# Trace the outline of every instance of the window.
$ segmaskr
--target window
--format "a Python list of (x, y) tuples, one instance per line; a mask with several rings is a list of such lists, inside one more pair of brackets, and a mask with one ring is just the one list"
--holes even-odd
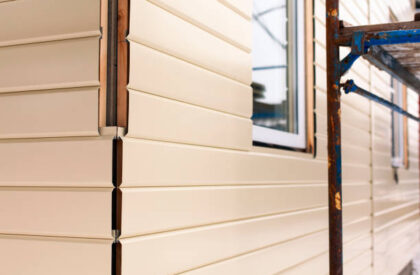
[(307, 146), (306, 133), (305, 76), (307, 75), (305, 69), (305, 0), (254, 0), (253, 21), (253, 104), (254, 108), (253, 117), (253, 138), (255, 142), (303, 149)]
[[(392, 127), (391, 125), (392, 133), (392, 166), (397, 168), (400, 167), (408, 167), (407, 134), (407, 118), (400, 114), (396, 112), (392, 112)], [(403, 85), (397, 79), (392, 79), (391, 84), (392, 89), (392, 93), (391, 98), (393, 103), (399, 106), (405, 110), (407, 105), (406, 92), (406, 87)]]

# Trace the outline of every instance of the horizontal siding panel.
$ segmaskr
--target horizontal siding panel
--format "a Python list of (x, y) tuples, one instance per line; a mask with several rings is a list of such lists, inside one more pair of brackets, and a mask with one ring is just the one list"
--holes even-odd
[(303, 185), (299, 186), (262, 186), (258, 187), (252, 186), (230, 187), (154, 188), (122, 188), (122, 237), (170, 230), (226, 221), (235, 220), (296, 210), (326, 206), (327, 200), (327, 193), (326, 186), (312, 185)]
[(381, 255), (375, 255), (374, 257), (375, 261), (375, 265), (374, 274), (381, 275), (392, 275), (399, 274), (410, 262), (413, 258), (419, 252), (420, 247), (417, 243), (410, 245), (405, 245), (405, 247), (398, 247), (398, 249), (394, 248), (395, 254), (383, 256)]
[(394, 221), (419, 209), (419, 203), (420, 202), (416, 201), (405, 205), (403, 204), (400, 205), (402, 206), (396, 209), (392, 209), (392, 211), (388, 211), (384, 213), (379, 214), (375, 212), (374, 224), (374, 228), (379, 228), (387, 225), (394, 222)]
[(327, 90), (326, 83), (326, 73), (325, 68), (319, 66), (315, 64), (315, 86), (318, 92), (319, 91), (325, 91)]
[(0, 186), (75, 186), (86, 187), (90, 186), (99, 187), (112, 187), (112, 137), (104, 138), (83, 138), (61, 139), (25, 140), (6, 140), (0, 142)]
[(399, 234), (399, 232), (405, 228), (410, 227), (414, 224), (419, 222), (418, 217), (419, 214), (418, 211), (414, 211), (410, 213), (399, 218), (392, 223), (390, 223), (386, 226), (379, 229), (374, 229), (375, 234), (375, 238), (374, 241), (378, 243), (384, 242), (388, 239), (390, 239), (394, 236)]
[[(314, 35), (315, 40), (319, 41), (320, 42), (324, 44), (322, 45), (325, 45), (326, 33), (325, 35), (326, 31), (325, 25), (321, 22), (317, 20), (314, 21), (314, 26), (315, 30)], [(325, 15), (325, 12), (324, 13)]]
[[(353, 164), (357, 165), (366, 166), (370, 165), (371, 161), (371, 152), (368, 148), (362, 147), (357, 144), (356, 147), (349, 142), (342, 142), (342, 159), (344, 164)], [(327, 137), (321, 135), (317, 137), (317, 147), (316, 156), (318, 159), (327, 160), (328, 156), (327, 143)]]
[(391, 182), (395, 183), (395, 181), (392, 166), (391, 168), (391, 164), (389, 168), (377, 168), (375, 167), (372, 169), (373, 181), (375, 184), (378, 183), (391, 183)]
[[(369, 108), (362, 113), (360, 110), (355, 108), (347, 103), (341, 105), (342, 117), (342, 124), (346, 124), (365, 131), (369, 131), (370, 129)], [(327, 115), (326, 98), (325, 93), (320, 91), (315, 94), (317, 95), (316, 102), (316, 108), (317, 114), (321, 114), (325, 116)], [(365, 101), (361, 101), (362, 103)]]
[(78, 89), (53, 91), (22, 93), (0, 94), (0, 138), (23, 138), (46, 137), (81, 136), (95, 136), (99, 135), (98, 128), (98, 88), (76, 88)]
[(246, 18), (250, 20), (251, 19), (252, 11), (252, 3), (251, 1), (235, 0), (218, 0), (219, 2), (224, 4), (229, 7), (236, 12), (245, 18)]
[(400, 174), (399, 172), (399, 179), (401, 182), (409, 180), (418, 179), (419, 179), (419, 171), (417, 170), (413, 170), (414, 166), (411, 166), (411, 164), (409, 164), (412, 168), (413, 169), (403, 171), (402, 170)]
[(418, 201), (419, 197), (419, 193), (418, 190), (413, 190), (412, 193), (393, 193), (395, 194), (390, 193), (390, 195), (384, 198), (374, 200), (374, 204), (375, 212), (380, 212), (394, 208), (399, 206), (405, 204), (415, 201)]
[[(276, 274), (281, 275), (292, 275), (313, 274), (322, 274), (327, 275), (328, 273), (329, 260), (328, 259), (328, 253), (322, 253), (317, 256), (307, 260), (298, 264), (293, 267)], [(344, 244), (343, 254), (344, 266), (344, 270), (348, 269), (348, 263), (351, 258), (350, 256), (353, 256), (353, 253), (345, 253), (350, 251), (353, 252), (353, 247), (358, 246), (362, 247), (366, 247), (366, 244), (369, 239), (362, 240), (358, 238), (357, 240)], [(370, 254), (369, 250), (366, 254)], [(350, 272), (347, 274), (355, 274)], [(365, 244), (360, 243), (363, 241)], [(371, 259), (371, 257), (368, 258)]]
[(384, 151), (386, 152), (373, 152), (372, 155), (372, 163), (373, 167), (378, 168), (390, 168), (392, 165), (392, 156), (391, 152)]
[[(364, 124), (366, 124), (366, 120), (369, 121), (370, 108), (370, 104), (369, 100), (360, 96), (356, 94), (351, 93), (347, 94), (341, 98), (343, 107), (350, 110), (348, 112), (354, 111), (358, 112), (358, 116), (364, 116)], [(327, 106), (326, 93), (319, 89), (316, 93), (316, 106), (317, 112), (322, 113), (320, 114), (326, 115), (327, 111)], [(348, 118), (343, 118), (344, 122), (348, 123), (349, 122), (351, 123), (353, 119), (351, 115), (348, 115)], [(363, 127), (363, 126), (356, 123), (356, 127), (358, 126)], [(325, 56), (322, 58), (326, 58)]]
[(72, 275), (76, 274), (85, 275), (111, 275), (111, 258), (112, 240), (96, 240), (69, 238), (31, 237), (25, 237), (0, 235), (0, 247), (8, 249), (0, 249), (0, 255), (3, 274), (18, 275), (38, 274), (49, 275)]
[(324, 27), (325, 25), (325, 5), (324, 1), (320, 0), (316, 0), (318, 1), (314, 1), (314, 15), (317, 19), (318, 20), (323, 23)]
[[(317, 73), (319, 69), (325, 72), (326, 68), (326, 52), (325, 45), (318, 43), (321, 41), (316, 41), (314, 44), (314, 63), (316, 64), (317, 68)], [(318, 25), (319, 23), (316, 19), (315, 21), (315, 25)], [(318, 98), (317, 101), (318, 103)]]
[(122, 186), (151, 186), (208, 185), (257, 184), (290, 183), (302, 181), (311, 182), (325, 181), (327, 177), (327, 164), (322, 161), (272, 155), (254, 152), (244, 152), (187, 145), (127, 138), (123, 138), (123, 145), (124, 149), (123, 156), (123, 177)]
[(387, 154), (391, 155), (391, 139), (384, 139), (377, 137), (374, 136), (373, 139), (373, 151), (374, 153), (378, 152), (383, 154)]
[[(24, 1), (15, 1), (3, 4), (0, 10), (0, 25), (5, 27), (0, 32), (0, 46), (36, 42), (50, 40), (57, 40), (71, 37), (91, 35), (100, 36), (99, 28), (100, 0), (74, 0), (70, 1), (62, 0), (26, 0)], [(15, 20), (18, 14), (20, 20)]]
[(250, 118), (252, 114), (252, 88), (212, 72), (193, 65), (182, 60), (178, 59), (137, 43), (130, 43), (130, 73), (129, 88), (205, 107)]
[(111, 228), (111, 214), (112, 210), (111, 193), (112, 189), (56, 189), (34, 188), (0, 188), (0, 233), (5, 234), (39, 235), (48, 236), (82, 237), (101, 238), (112, 239)]
[(154, 48), (226, 76), (241, 82), (247, 85), (251, 84), (251, 55), (232, 45), (187, 22), (163, 9), (145, 0), (140, 0), (136, 1), (131, 1), (130, 18), (130, 33), (128, 37), (131, 40)]
[(343, 163), (351, 163), (361, 165), (370, 165), (371, 163), (371, 152), (369, 148), (365, 148), (357, 146), (353, 146), (344, 144), (342, 146), (342, 159)]
[(372, 252), (369, 250), (367, 251), (348, 262), (344, 264), (343, 268), (345, 273), (348, 274), (359, 274), (364, 270), (369, 267), (372, 263)]
[(409, 181), (403, 182), (399, 182), (399, 184), (393, 183), (384, 183), (380, 184), (380, 183), (374, 185), (373, 191), (374, 197), (378, 198), (392, 194), (398, 195), (399, 191), (404, 193), (409, 192), (414, 192), (414, 193), (419, 191), (419, 184), (417, 179), (414, 179)]
[[(122, 249), (122, 274), (128, 275), (135, 274), (172, 274), (185, 271), (220, 260), (258, 249), (309, 233), (319, 231), (327, 228), (327, 209), (320, 209), (290, 214), (286, 214), (232, 223), (194, 229), (135, 238), (121, 239)], [(165, 264), (157, 264), (161, 259), (165, 259)]]
[(418, 240), (418, 230), (417, 233), (417, 238), (411, 239), (405, 239), (404, 241), (400, 241), (389, 250), (385, 252), (378, 252), (374, 254), (375, 262), (375, 274), (384, 274), (388, 275), (399, 274), (403, 269), (414, 257), (418, 253), (419, 249)]
[(281, 272), (275, 275), (292, 275), (313, 274), (324, 274), (326, 275), (328, 272), (329, 261), (328, 258), (328, 253), (324, 253), (299, 264), (291, 268)]
[[(371, 234), (366, 234), (366, 235), (351, 241), (345, 244), (344, 245), (343, 254), (343, 258), (345, 263), (351, 262), (351, 261), (364, 253), (369, 252), (369, 254), (372, 254), (372, 243)], [(355, 274), (350, 272), (347, 274)]]
[(347, 182), (351, 183), (355, 182), (360, 183), (365, 183), (369, 182), (370, 178), (371, 170), (369, 166), (356, 165), (350, 164), (343, 164), (342, 166), (343, 182)]
[(127, 136), (132, 137), (199, 145), (246, 150), (250, 149), (252, 138), (252, 120), (238, 117), (176, 101), (140, 92), (133, 91), (129, 91), (129, 123)]
[(399, 232), (403, 230), (406, 228), (414, 226), (414, 224), (419, 224), (420, 222), (418, 218), (419, 218), (419, 212), (417, 211), (413, 211), (409, 213), (400, 217), (393, 222), (394, 223), (389, 223), (388, 225), (377, 230), (375, 230), (375, 240), (379, 243), (384, 242), (388, 239), (391, 239), (393, 236), (401, 234)]
[[(158, 5), (180, 17), (190, 22), (206, 31), (239, 47), (248, 52), (251, 52), (252, 39), (251, 30), (252, 26), (250, 21), (245, 19), (244, 18), (216, 0), (194, 0), (196, 1), (182, 0), (175, 1), (167, 0), (149, 0), (157, 5)], [(223, 18), (223, 20), (216, 20), (216, 18)]]
[(323, 135), (318, 135), (316, 138), (316, 157), (318, 160), (322, 160), (326, 161), (328, 157), (328, 146), (327, 137)]
[(350, 204), (344, 203), (343, 210), (343, 223), (347, 224), (350, 223), (354, 222), (361, 219), (362, 218), (370, 217), (371, 215), (372, 210), (371, 209), (371, 205), (370, 201), (364, 201), (362, 202), (354, 203)]
[(327, 250), (328, 250), (328, 231), (321, 231), (321, 232), (293, 240), (271, 247), (241, 256), (208, 266), (184, 273), (190, 275), (217, 275), (221, 274), (238, 275), (275, 274), (317, 255)]
[(375, 239), (375, 250), (376, 254), (380, 254), (384, 255), (389, 254), (393, 254), (396, 252), (392, 252), (392, 248), (396, 247), (403, 243), (409, 243), (413, 244), (419, 241), (419, 221), (417, 220), (408, 224), (408, 223), (395, 224), (394, 227), (399, 228), (396, 230), (394, 229), (392, 234), (386, 236), (386, 239), (383, 238), (383, 234), (379, 240)]
[[(362, 130), (358, 128), (353, 127), (347, 124), (343, 124), (341, 129), (342, 133), (342, 144), (347, 144), (345, 143), (356, 145), (361, 147), (370, 148), (370, 134), (368, 131)], [(316, 124), (317, 130), (316, 128), (316, 133), (326, 136), (327, 134), (327, 117), (321, 114), (317, 114)]]
[(11, 92), (31, 90), (38, 90), (60, 88), (91, 86), (99, 86), (99, 76), (98, 72), (99, 64), (99, 37), (92, 37), (88, 38), (83, 38), (41, 43), (21, 45), (9, 47), (4, 47), (0, 48), (0, 76), (0, 93), (5, 92)]
[(348, 203), (346, 202), (351, 202), (364, 200), (368, 200), (370, 199), (371, 187), (370, 185), (367, 181), (366, 183), (356, 184), (345, 184), (342, 186), (343, 190), (343, 202)]
[[(299, 267), (304, 266), (306, 261), (328, 250), (328, 231), (322, 231), (304, 237), (291, 240), (284, 243), (231, 259), (210, 265), (184, 273), (189, 275), (210, 274), (272, 274), (276, 274), (283, 271), (288, 274), (287, 268), (294, 269), (293, 266)], [(371, 246), (371, 240), (369, 234), (348, 243), (344, 244), (344, 262), (369, 250)]]
[(343, 227), (343, 240), (344, 242), (348, 242), (369, 234), (370, 234), (371, 230), (371, 219), (370, 217), (368, 218), (363, 218), (356, 221), (354, 221), (348, 224)]

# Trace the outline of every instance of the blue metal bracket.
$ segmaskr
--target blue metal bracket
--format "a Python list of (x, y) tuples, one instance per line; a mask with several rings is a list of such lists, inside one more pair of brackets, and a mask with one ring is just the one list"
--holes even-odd
[(353, 93), (359, 94), (360, 95), (370, 100), (372, 100), (392, 110), (419, 122), (420, 122), (420, 118), (417, 117), (409, 113), (403, 109), (399, 106), (392, 103), (370, 92), (359, 87), (355, 84), (353, 80), (349, 80), (345, 83), (340, 85), (342, 86), (346, 94)]
[(378, 45), (404, 44), (407, 43), (420, 43), (420, 29), (413, 29), (411, 30), (401, 30), (381, 32), (374, 33), (369, 35), (365, 40), (365, 45), (369, 47), (371, 46)]
[(343, 76), (351, 67), (358, 58), (363, 55), (367, 53), (368, 48), (365, 44), (365, 33), (360, 31), (356, 32), (354, 32), (352, 38), (352, 44), (351, 51), (344, 59), (340, 61), (340, 76)]
[(364, 40), (365, 33), (361, 31), (357, 31), (353, 33), (352, 40), (351, 53), (361, 56), (361, 55), (365, 54), (367, 49), (365, 47), (365, 38)]
[(354, 63), (360, 56), (351, 52), (346, 56), (346, 57), (341, 60), (339, 66), (340, 72), (340, 76), (343, 76), (349, 70)]

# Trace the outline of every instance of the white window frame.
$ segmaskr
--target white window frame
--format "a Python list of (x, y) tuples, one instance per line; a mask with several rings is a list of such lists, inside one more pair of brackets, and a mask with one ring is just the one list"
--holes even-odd
[(305, 69), (305, 5), (304, 0), (295, 0), (290, 2), (293, 2), (296, 6), (292, 8), (296, 11), (297, 18), (295, 18), (293, 27), (295, 36), (293, 46), (295, 46), (297, 55), (293, 75), (293, 87), (288, 87), (296, 91), (297, 101), (296, 107), (297, 109), (297, 123), (298, 125), (297, 134), (264, 127), (255, 125), (253, 125), (253, 141), (287, 147), (292, 147), (298, 149), (305, 149), (307, 144), (306, 123), (306, 83), (305, 76), (306, 78)]

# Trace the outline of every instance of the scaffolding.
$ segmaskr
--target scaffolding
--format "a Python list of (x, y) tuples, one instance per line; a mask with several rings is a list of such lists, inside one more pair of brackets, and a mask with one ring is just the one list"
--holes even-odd
[[(352, 79), (342, 84), (340, 79), (351, 67), (358, 58), (362, 56), (379, 68), (386, 71), (418, 93), (420, 92), (420, 79), (409, 69), (390, 53), (386, 49), (387, 45), (392, 45), (412, 43), (420, 43), (420, 21), (404, 22), (385, 24), (349, 27), (339, 20), (339, 0), (326, 0), (326, 21), (327, 31), (326, 35), (327, 47), (327, 76), (328, 140), (328, 187), (329, 209), (329, 242), (330, 264), (330, 274), (338, 275), (343, 273), (342, 209), (342, 185), (341, 126), (341, 90), (345, 90), (345, 94), (354, 93), (374, 101), (414, 120), (420, 121), (417, 115), (410, 114), (400, 107), (356, 85)], [(351, 51), (344, 59), (340, 61), (340, 47), (350, 47)]]

